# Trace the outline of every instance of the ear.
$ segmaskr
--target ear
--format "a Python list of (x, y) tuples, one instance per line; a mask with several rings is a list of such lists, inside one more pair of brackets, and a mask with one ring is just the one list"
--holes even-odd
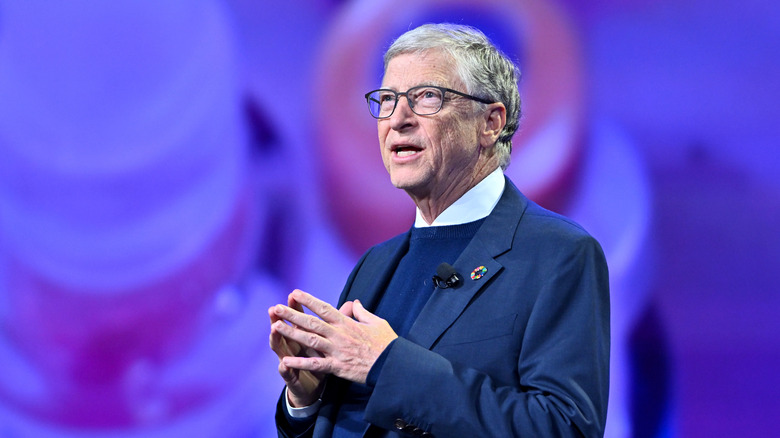
[(506, 123), (506, 109), (503, 103), (498, 102), (496, 103), (488, 104), (484, 116), (484, 127), (479, 134), (481, 147), (486, 149), (491, 148), (495, 145)]

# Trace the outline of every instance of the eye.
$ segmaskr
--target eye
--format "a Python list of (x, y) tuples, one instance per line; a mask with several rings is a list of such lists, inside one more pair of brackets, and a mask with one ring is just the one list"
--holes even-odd
[(439, 100), (441, 96), (441, 94), (438, 89), (429, 87), (422, 87), (415, 90), (414, 93), (414, 98), (416, 101), (429, 102), (433, 103)]
[(380, 93), (379, 98), (380, 99), (378, 99), (380, 103), (392, 102), (395, 100), (395, 96), (393, 93), (385, 92), (384, 93)]

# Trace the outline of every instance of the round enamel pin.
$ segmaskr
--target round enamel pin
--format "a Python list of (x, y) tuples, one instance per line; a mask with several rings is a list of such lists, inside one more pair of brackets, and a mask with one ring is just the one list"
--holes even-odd
[(472, 271), (470, 275), (472, 280), (477, 280), (481, 278), (487, 272), (487, 268), (484, 266), (480, 266), (478, 267)]

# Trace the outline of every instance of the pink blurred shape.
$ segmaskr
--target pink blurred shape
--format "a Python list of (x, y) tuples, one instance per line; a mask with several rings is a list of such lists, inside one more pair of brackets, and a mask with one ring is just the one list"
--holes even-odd
[[(248, 174), (247, 136), (234, 60), (232, 36), (220, 4), (212, 0), (141, 3), (126, 0), (56, 3), (35, 0), (2, 3), (0, 60), (0, 221), (0, 311), (2, 315), (0, 362), (8, 365), (0, 383), (0, 422), (18, 436), (80, 436), (81, 430), (131, 434), (143, 426), (148, 434), (156, 428), (191, 436), (218, 425), (245, 435), (256, 423), (258, 392), (256, 367), (264, 358), (266, 337), (255, 321), (265, 320), (267, 280), (260, 289), (245, 284), (259, 219)], [(211, 420), (207, 425), (191, 422), (194, 417)]]

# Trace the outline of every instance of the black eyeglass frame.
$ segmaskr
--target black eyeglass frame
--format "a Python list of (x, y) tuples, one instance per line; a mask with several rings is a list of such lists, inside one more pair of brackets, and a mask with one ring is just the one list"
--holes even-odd
[[(364, 95), (365, 98), (369, 107), (369, 113), (376, 119), (385, 119), (391, 117), (397, 107), (400, 97), (401, 96), (405, 96), (410, 109), (416, 114), (422, 116), (427, 116), (437, 114), (443, 107), (447, 92), (472, 100), (485, 104), (491, 104), (496, 102), (467, 94), (456, 90), (444, 87), (428, 85), (421, 85), (419, 86), (411, 87), (405, 92), (400, 92), (390, 89), (377, 89), (370, 91)], [(424, 114), (420, 114), (415, 111), (414, 107), (409, 100), (408, 93), (419, 88), (432, 88), (440, 90), (442, 94), (442, 100), (441, 104), (437, 110), (431, 113)], [(392, 92), (395, 96), (394, 106), (388, 115), (383, 117), (375, 116), (371, 110), (371, 102), (370, 95), (380, 91)]]

